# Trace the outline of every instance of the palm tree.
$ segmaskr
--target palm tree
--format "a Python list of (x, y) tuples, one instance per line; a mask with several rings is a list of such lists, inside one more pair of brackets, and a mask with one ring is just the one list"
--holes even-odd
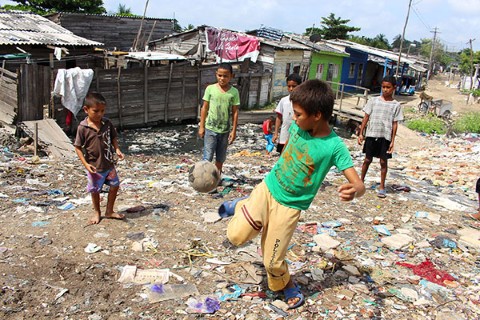
[(135, 14), (132, 14), (131, 9), (126, 7), (127, 6), (123, 4), (119, 4), (118, 7), (118, 9), (116, 15), (123, 16), (132, 16)]

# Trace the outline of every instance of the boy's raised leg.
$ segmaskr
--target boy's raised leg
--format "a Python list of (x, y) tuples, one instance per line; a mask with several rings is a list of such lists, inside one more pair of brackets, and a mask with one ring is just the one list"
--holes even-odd
[(100, 194), (95, 192), (92, 192), (91, 195), (94, 212), (87, 222), (87, 225), (99, 224), (101, 218), (100, 203)]
[(105, 216), (107, 218), (113, 219), (117, 219), (121, 220), (125, 218), (125, 215), (114, 212), (114, 205), (118, 191), (119, 187), (117, 186), (111, 186), (109, 190), (107, 201), (107, 206)]

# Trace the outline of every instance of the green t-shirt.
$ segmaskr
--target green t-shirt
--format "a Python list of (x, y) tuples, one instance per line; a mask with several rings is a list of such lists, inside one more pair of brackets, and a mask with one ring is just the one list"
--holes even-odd
[(207, 129), (217, 133), (225, 133), (230, 131), (231, 121), (232, 107), (240, 105), (239, 91), (231, 85), (230, 89), (226, 92), (222, 92), (218, 87), (217, 84), (207, 86), (203, 99), (209, 103), (209, 110), (206, 118), (205, 127)]
[(293, 122), (290, 129), (290, 138), (278, 161), (265, 179), (266, 184), (275, 200), (281, 204), (288, 207), (301, 210), (308, 209), (324, 179), (332, 166), (336, 166), (338, 170), (342, 171), (354, 166), (349, 152), (341, 138), (333, 131), (327, 137), (313, 137), (307, 132), (302, 130)]

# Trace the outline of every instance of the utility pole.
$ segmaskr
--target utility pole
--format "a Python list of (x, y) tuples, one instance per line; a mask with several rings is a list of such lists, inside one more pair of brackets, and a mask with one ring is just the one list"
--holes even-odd
[(431, 46), (431, 50), (429, 60), (429, 67), (427, 75), (427, 84), (432, 72), (432, 62), (433, 54), (435, 46), (436, 38), (438, 32), (438, 28), (436, 26), (432, 32), (434, 33), (434, 34)]
[[(473, 78), (474, 74), (473, 61), (473, 48), (472, 44), (475, 39), (469, 39), (469, 41), (467, 44), (469, 43), (470, 49), (470, 65), (471, 69), (470, 82), (470, 91), (472, 90), (473, 86)], [(468, 93), (466, 104), (470, 103), (469, 102), (470, 97), (471, 93), (469, 95)]]
[(473, 62), (473, 49), (472, 42), (476, 40), (474, 39), (469, 39), (470, 53), (470, 61), (471, 73), (470, 90), (472, 90), (473, 84), (474, 69)]
[(410, 10), (411, 6), (412, 0), (410, 0), (409, 3), (407, 14), (405, 22), (401, 39), (400, 44), (399, 54), (396, 71), (395, 75), (397, 79), (398, 77), (399, 68), (400, 66), (402, 53), (403, 45), (405, 34), (406, 29), (409, 17)]

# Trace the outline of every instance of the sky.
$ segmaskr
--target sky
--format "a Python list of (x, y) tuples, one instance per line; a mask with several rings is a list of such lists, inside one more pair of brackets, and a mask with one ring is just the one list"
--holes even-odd
[[(410, 0), (341, 0), (331, 1), (309, 0), (245, 0), (236, 2), (230, 1), (218, 1), (188, 0), (172, 1), (150, 0), (147, 7), (146, 16), (154, 18), (176, 18), (181, 27), (204, 25), (241, 31), (251, 30), (264, 26), (282, 30), (286, 32), (304, 33), (305, 29), (313, 26), (321, 28), (321, 18), (333, 13), (338, 17), (351, 20), (348, 24), (362, 29), (351, 34), (359, 36), (374, 37), (379, 34), (384, 34), (391, 43), (396, 35), (402, 34), (406, 19)], [(444, 45), (448, 51), (459, 51), (470, 46), (469, 41), (475, 39), (472, 43), (475, 51), (480, 51), (480, 0), (411, 0), (412, 4), (404, 38), (411, 41), (434, 37), (434, 28), (438, 30), (437, 37)], [(143, 15), (147, 0), (103, 0), (104, 6), (110, 14), (117, 12), (119, 4), (125, 5), (134, 14)], [(0, 0), (0, 5), (12, 2)]]

